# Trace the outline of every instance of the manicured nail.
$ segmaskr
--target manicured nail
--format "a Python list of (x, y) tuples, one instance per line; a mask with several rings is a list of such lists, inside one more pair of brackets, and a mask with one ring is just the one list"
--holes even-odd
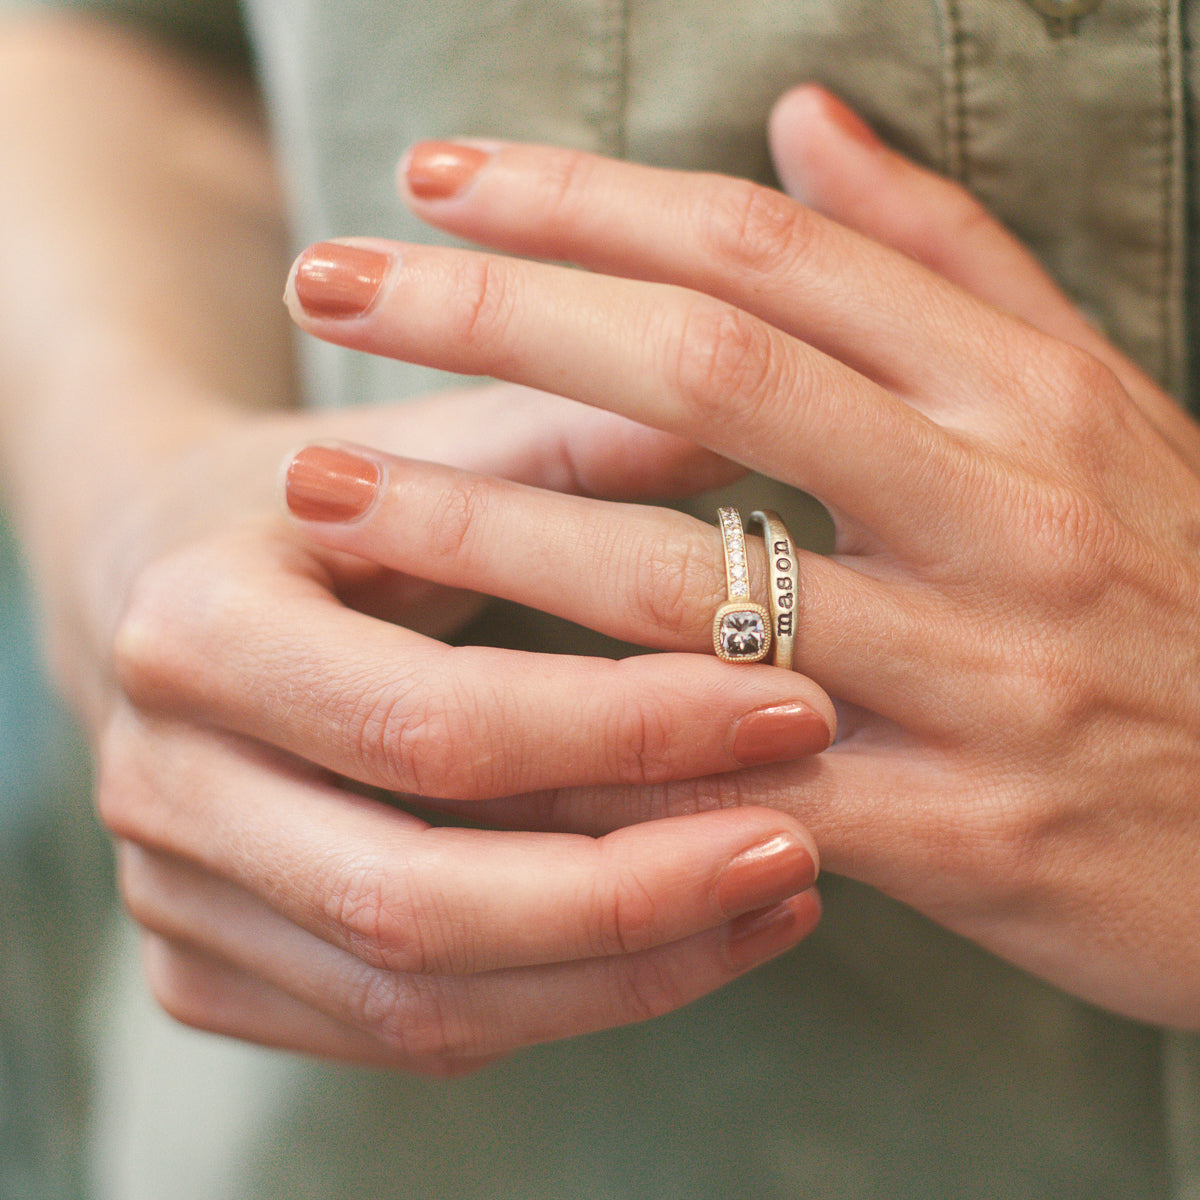
[(742, 717), (734, 729), (733, 752), (738, 761), (747, 765), (788, 760), (818, 753), (827, 748), (830, 742), (830, 731), (824, 719), (806, 705), (794, 703), (757, 709)]
[(431, 141), (417, 144), (409, 153), (405, 167), (405, 176), (408, 188), (415, 197), (424, 200), (447, 200), (461, 193), (492, 155), (476, 147), (449, 142)]
[(727, 953), (730, 964), (735, 971), (746, 971), (790, 948), (800, 938), (816, 904), (805, 897), (795, 897), (763, 911), (746, 914), (732, 923), (728, 934)]
[(327, 522), (346, 522), (362, 516), (370, 507), (378, 493), (383, 473), (377, 463), (340, 448), (315, 445), (301, 450), (288, 465), (285, 481), (285, 493), (287, 505), (292, 514), (304, 520)]
[(387, 255), (361, 247), (332, 243), (319, 243), (308, 248), (300, 258), (295, 269), (294, 284), (296, 297), (308, 316), (320, 318), (349, 318), (363, 315), (375, 301), (390, 265), (390, 259)]
[(729, 917), (767, 907), (812, 887), (816, 879), (817, 869), (812, 855), (806, 846), (791, 834), (781, 833), (738, 855), (727, 865), (718, 880), (716, 898), (722, 912)]

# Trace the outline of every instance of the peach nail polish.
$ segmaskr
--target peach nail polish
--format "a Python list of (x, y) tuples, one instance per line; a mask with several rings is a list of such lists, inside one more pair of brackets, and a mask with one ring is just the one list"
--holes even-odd
[(811, 913), (815, 905), (804, 903), (804, 898), (798, 897), (765, 910), (747, 914), (737, 919), (730, 928), (727, 952), (731, 966), (738, 971), (746, 971), (777, 955), (795, 943), (803, 931), (804, 916)]
[(363, 315), (372, 305), (380, 290), (390, 264), (388, 255), (361, 247), (332, 243), (319, 243), (308, 248), (301, 257), (295, 270), (294, 285), (297, 299), (307, 315), (319, 318), (345, 318)]
[(406, 162), (405, 175), (408, 188), (415, 197), (424, 200), (445, 200), (458, 195), (470, 182), (492, 155), (476, 147), (449, 142), (431, 141), (420, 143), (413, 147)]
[(722, 872), (717, 885), (716, 898), (722, 912), (730, 917), (767, 907), (812, 887), (816, 879), (817, 869), (811, 852), (791, 834), (780, 834), (736, 856)]
[(733, 754), (742, 764), (751, 765), (793, 759), (818, 753), (829, 746), (830, 730), (821, 716), (803, 704), (796, 703), (762, 708), (746, 714), (736, 726), (733, 744)]
[(377, 494), (383, 476), (378, 463), (339, 448), (316, 445), (301, 450), (288, 466), (285, 482), (286, 504), (293, 515), (304, 520), (326, 522), (346, 522), (361, 516), (369, 509)]

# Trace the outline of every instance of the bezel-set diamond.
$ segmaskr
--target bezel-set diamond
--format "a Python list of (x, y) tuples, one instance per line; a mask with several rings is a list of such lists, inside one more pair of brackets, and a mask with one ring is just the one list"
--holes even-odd
[(766, 609), (750, 600), (749, 578), (744, 531), (740, 515), (735, 508), (719, 508), (718, 519), (724, 550), (728, 601), (717, 610), (713, 625), (713, 645), (718, 658), (731, 663), (750, 663), (762, 661), (771, 649), (771, 619)]
[(770, 647), (770, 620), (767, 611), (760, 606), (742, 601), (732, 601), (722, 606), (717, 612), (713, 628), (714, 648), (719, 658), (725, 661), (735, 663), (757, 662), (765, 659)]

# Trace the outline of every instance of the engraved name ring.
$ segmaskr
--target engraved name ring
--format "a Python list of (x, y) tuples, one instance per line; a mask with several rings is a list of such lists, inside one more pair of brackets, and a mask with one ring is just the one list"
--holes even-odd
[(716, 612), (713, 625), (713, 643), (717, 656), (727, 663), (750, 663), (762, 661), (769, 652), (771, 644), (771, 619), (767, 610), (750, 599), (749, 576), (743, 527), (737, 508), (723, 507), (718, 510), (718, 523), (723, 541), (728, 599)]
[(762, 525), (768, 559), (768, 594), (773, 643), (773, 665), (792, 670), (793, 664), (798, 599), (798, 566), (794, 548), (787, 530), (777, 511), (754, 511), (750, 517), (751, 525)]

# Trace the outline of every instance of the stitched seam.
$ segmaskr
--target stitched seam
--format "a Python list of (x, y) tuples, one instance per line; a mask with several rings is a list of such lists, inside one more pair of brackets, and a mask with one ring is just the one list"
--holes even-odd
[(597, 70), (601, 107), (596, 115), (603, 152), (614, 157), (625, 157), (627, 146), (626, 124), (629, 22), (628, 17), (628, 0), (600, 0), (597, 13), (596, 51), (598, 59)]
[(1160, 286), (1158, 319), (1163, 356), (1159, 374), (1165, 386), (1178, 389), (1183, 381), (1184, 364), (1182, 360), (1183, 337), (1175, 301), (1180, 289), (1183, 246), (1178, 227), (1180, 199), (1180, 113), (1177, 107), (1178, 88), (1173, 20), (1175, 9), (1174, 0), (1163, 0), (1160, 10), (1159, 37), (1162, 115), (1161, 236)]
[(616, 36), (618, 41), (617, 52), (617, 73), (614, 102), (616, 112), (615, 147), (617, 155), (622, 159), (628, 156), (628, 102), (630, 57), (629, 50), (630, 28), (629, 0), (613, 0), (617, 8), (618, 31)]
[(946, 97), (944, 103), (944, 136), (946, 148), (946, 175), (969, 187), (969, 174), (966, 138), (967, 111), (965, 75), (965, 54), (963, 24), (958, 0), (944, 0)]
[(628, 51), (629, 25), (628, 0), (608, 0), (608, 25), (607, 48), (611, 65), (608, 98), (610, 117), (609, 141), (611, 155), (624, 159), (627, 149), (626, 110), (628, 94)]
[(1162, 115), (1161, 136), (1163, 141), (1162, 158), (1160, 219), (1161, 223), (1158, 308), (1158, 320), (1163, 358), (1159, 376), (1165, 375), (1170, 359), (1169, 287), (1171, 228), (1172, 155), (1170, 74), (1168, 12), (1171, 0), (1162, 0), (1158, 33), (1160, 62), (1160, 98)]

